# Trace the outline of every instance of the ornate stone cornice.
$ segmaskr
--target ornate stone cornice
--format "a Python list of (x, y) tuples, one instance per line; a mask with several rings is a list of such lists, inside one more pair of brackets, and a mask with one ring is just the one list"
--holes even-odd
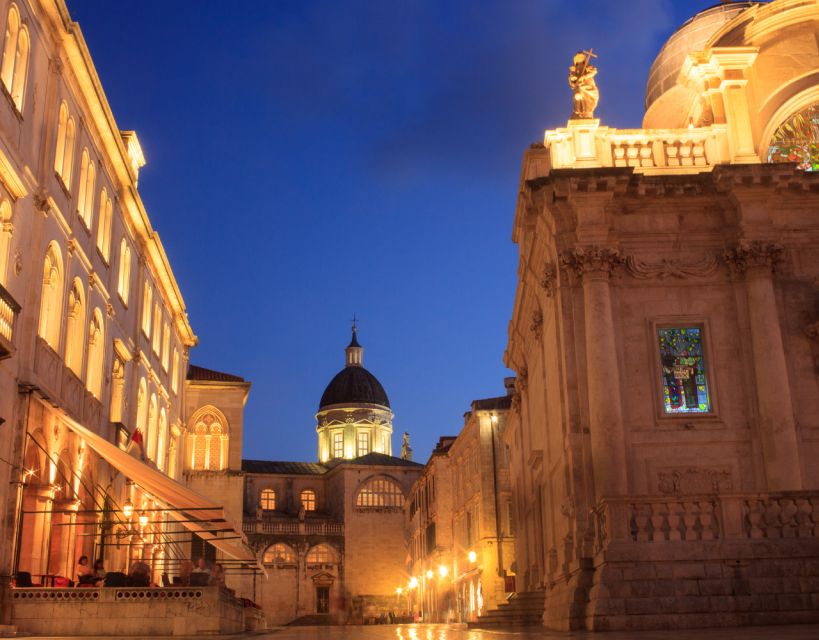
[(777, 265), (782, 259), (784, 252), (784, 247), (777, 243), (770, 243), (759, 241), (740, 241), (732, 248), (726, 249), (723, 254), (723, 258), (732, 273), (743, 274), (752, 269), (760, 269), (770, 272), (775, 271)]
[(634, 277), (640, 279), (647, 279), (654, 278), (663, 279), (671, 277), (681, 279), (691, 277), (706, 277), (716, 272), (719, 266), (719, 262), (716, 256), (709, 255), (696, 262), (686, 262), (663, 258), (656, 262), (644, 262), (633, 256), (626, 257), (625, 264), (627, 272)]
[(580, 247), (564, 252), (560, 259), (561, 267), (572, 272), (581, 280), (587, 276), (594, 276), (600, 278), (607, 278), (616, 268), (624, 263), (624, 259), (621, 255), (619, 249), (612, 247), (604, 247), (593, 246), (589, 247)]

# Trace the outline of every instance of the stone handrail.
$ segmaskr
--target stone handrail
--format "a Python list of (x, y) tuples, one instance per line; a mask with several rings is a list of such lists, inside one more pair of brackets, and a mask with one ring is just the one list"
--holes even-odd
[(594, 511), (598, 551), (611, 542), (651, 543), (665, 541), (693, 541), (733, 539), (819, 538), (819, 492), (800, 492), (771, 493), (680, 495), (606, 499)]
[(649, 173), (690, 173), (710, 170), (716, 164), (730, 161), (727, 129), (719, 124), (699, 128), (647, 130), (641, 129), (616, 129), (599, 126), (598, 120), (573, 120), (564, 128), (546, 131), (543, 144), (550, 151), (550, 163), (552, 168), (632, 167), (635, 171)]
[(243, 522), (243, 532), (247, 534), (272, 534), (295, 535), (328, 535), (339, 536), (343, 535), (343, 523), (321, 521), (317, 522), (290, 520), (261, 520), (246, 518)]

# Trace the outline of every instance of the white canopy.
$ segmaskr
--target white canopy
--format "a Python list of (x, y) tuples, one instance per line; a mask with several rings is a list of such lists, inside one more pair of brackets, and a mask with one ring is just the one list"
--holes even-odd
[[(228, 521), (222, 507), (130, 455), (69, 417), (64, 415), (69, 428), (82, 438), (88, 446), (151, 495), (172, 508), (168, 513), (183, 526), (232, 558), (256, 564), (257, 558), (251, 549), (246, 545), (244, 536), (240, 529)], [(220, 540), (218, 529), (232, 528), (229, 534), (239, 536), (239, 540)]]

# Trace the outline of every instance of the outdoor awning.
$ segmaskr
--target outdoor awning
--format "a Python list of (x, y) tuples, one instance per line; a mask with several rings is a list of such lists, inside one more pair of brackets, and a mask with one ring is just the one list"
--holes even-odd
[[(257, 559), (254, 553), (244, 542), (244, 534), (233, 524), (228, 521), (222, 507), (130, 455), (69, 417), (63, 416), (69, 428), (82, 438), (89, 447), (154, 497), (173, 509), (168, 513), (183, 526), (234, 559), (256, 564)], [(208, 529), (218, 529), (223, 530), (229, 526), (232, 530), (228, 535), (239, 536), (239, 540), (221, 540), (218, 532), (209, 532)]]

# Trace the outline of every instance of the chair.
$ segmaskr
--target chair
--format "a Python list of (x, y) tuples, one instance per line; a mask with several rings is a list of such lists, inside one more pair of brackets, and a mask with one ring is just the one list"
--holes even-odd
[(162, 587), (168, 587), (172, 586), (170, 581), (167, 573), (162, 573), (161, 576)]
[(15, 586), (19, 588), (30, 588), (34, 586), (32, 582), (31, 573), (24, 571), (19, 571), (16, 575), (15, 582)]

